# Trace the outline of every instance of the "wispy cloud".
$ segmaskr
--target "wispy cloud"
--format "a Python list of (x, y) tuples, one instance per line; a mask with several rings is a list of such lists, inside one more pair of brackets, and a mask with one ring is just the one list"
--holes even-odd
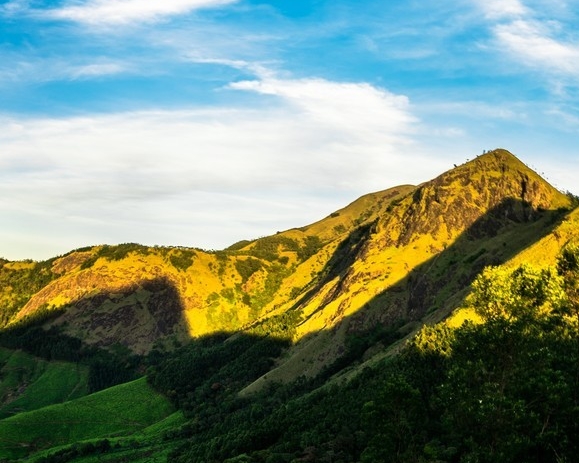
[(369, 133), (389, 135), (389, 137), (402, 137), (408, 130), (409, 124), (416, 121), (410, 114), (408, 97), (394, 94), (366, 83), (346, 83), (332, 82), (322, 79), (280, 79), (270, 76), (259, 80), (243, 81), (231, 84), (229, 88), (277, 96), (295, 107), (305, 116), (315, 123), (363, 138)]
[[(0, 160), (4, 177), (14, 174), (36, 176), (63, 172), (63, 193), (66, 198), (72, 191), (66, 191), (66, 179), (86, 174), (94, 175), (95, 183), (79, 181), (74, 187), (103, 190), (115, 192), (115, 198), (137, 199), (142, 191), (144, 199), (152, 192), (179, 193), (184, 189), (218, 190), (222, 187), (250, 188), (291, 187), (309, 188), (316, 184), (346, 189), (350, 186), (367, 183), (373, 172), (389, 165), (391, 156), (409, 143), (414, 122), (407, 98), (367, 84), (339, 83), (321, 79), (287, 80), (272, 79), (267, 81), (247, 81), (231, 84), (230, 89), (253, 91), (278, 97), (271, 104), (261, 109), (199, 109), (183, 111), (147, 111), (78, 118), (22, 120), (6, 119), (0, 140), (6, 149)], [(129, 170), (133, 175), (120, 185), (115, 173), (123, 176)]]
[(420, 105), (421, 113), (427, 114), (431, 117), (440, 117), (440, 115), (451, 116), (465, 120), (470, 119), (492, 121), (496, 123), (515, 121), (521, 123), (528, 119), (530, 108), (523, 104), (512, 101), (497, 103), (487, 103), (482, 101), (472, 100), (467, 101), (453, 100), (439, 101), (431, 103), (424, 103)]
[(507, 51), (524, 63), (532, 67), (543, 69), (547, 73), (553, 73), (567, 75), (579, 76), (579, 42), (567, 42), (555, 37), (551, 25), (535, 21), (521, 19), (505, 24), (498, 25), (493, 29), (499, 42)]
[(119, 63), (96, 63), (70, 68), (67, 73), (74, 78), (79, 79), (114, 75), (127, 72), (130, 69), (127, 65)]
[[(546, 75), (557, 78), (579, 77), (579, 38), (575, 32), (574, 24), (567, 23), (567, 17), (555, 18), (548, 18), (540, 17), (533, 9), (526, 6), (519, 0), (513, 0), (503, 1), (499, 0), (477, 1), (477, 5), (485, 12), (487, 18), (491, 23), (491, 27), (497, 48), (521, 63)], [(566, 11), (561, 6), (560, 11)]]
[(488, 19), (499, 19), (519, 17), (528, 13), (529, 11), (520, 0), (476, 0), (479, 6), (484, 12)]
[(6, 2), (2, 5), (0, 5), (0, 15), (6, 16), (11, 17), (9, 16), (14, 16), (22, 13), (23, 12), (28, 11), (29, 7), (29, 0), (11, 0)]
[(139, 0), (90, 0), (80, 4), (73, 2), (58, 9), (44, 10), (43, 15), (49, 18), (76, 22), (99, 26), (128, 24), (132, 23), (153, 22), (170, 16), (188, 13), (196, 9), (218, 7), (237, 2), (237, 0), (165, 0), (161, 1)]
[(564, 124), (564, 128), (575, 133), (579, 130), (579, 116), (566, 111), (560, 108), (554, 108), (547, 111), (546, 112), (547, 115), (554, 118), (555, 120), (560, 121)]
[(134, 72), (133, 65), (129, 60), (122, 62), (97, 57), (81, 58), (68, 57), (68, 59), (62, 58), (51, 58), (24, 56), (11, 56), (6, 59), (5, 65), (0, 65), (0, 85), (4, 82), (15, 82), (19, 83), (60, 81), (88, 79)]

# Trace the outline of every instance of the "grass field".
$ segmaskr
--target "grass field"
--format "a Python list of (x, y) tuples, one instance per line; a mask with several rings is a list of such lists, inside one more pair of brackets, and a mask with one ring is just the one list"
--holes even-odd
[(62, 404), (53, 405), (30, 412), (24, 412), (0, 421), (0, 458), (11, 459), (20, 458), (40, 450), (69, 444), (88, 439), (129, 435), (146, 428), (164, 419), (173, 413), (174, 409), (168, 400), (151, 389), (144, 378), (124, 384)]
[[(178, 444), (174, 442), (164, 443), (157, 440), (152, 440), (148, 442), (120, 443), (114, 443), (120, 447), (107, 451), (105, 454), (95, 454), (75, 457), (69, 462), (78, 463), (121, 463), (125, 462), (138, 463), (166, 463), (169, 454), (174, 448)], [(33, 463), (40, 461), (36, 457), (26, 461)]]
[[(181, 411), (176, 411), (160, 421), (146, 428), (128, 436), (107, 438), (110, 444), (109, 449), (104, 453), (98, 451), (90, 452), (79, 452), (73, 457), (63, 459), (76, 463), (117, 463), (121, 462), (144, 463), (166, 463), (169, 452), (181, 443), (183, 439), (169, 440), (162, 438), (165, 432), (175, 430), (187, 422)], [(45, 458), (80, 449), (92, 443), (97, 447), (102, 439), (91, 439), (38, 452), (25, 461), (45, 463)]]
[(0, 349), (0, 420), (18, 413), (31, 411), (51, 405), (79, 398), (87, 394), (88, 367), (66, 362), (49, 362), (32, 356), (20, 351), (11, 351), (4, 349)]

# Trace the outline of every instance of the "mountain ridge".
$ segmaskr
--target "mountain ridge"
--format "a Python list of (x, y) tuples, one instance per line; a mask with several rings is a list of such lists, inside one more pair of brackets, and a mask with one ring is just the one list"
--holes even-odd
[[(507, 236), (520, 226), (524, 228), (570, 207), (570, 200), (506, 150), (498, 149), (477, 157), (417, 186), (404, 185), (365, 195), (318, 222), (251, 241), (241, 242), (222, 251), (208, 252), (197, 249), (157, 248), (136, 245), (98, 246), (74, 251), (51, 261), (52, 279), (31, 297), (13, 316), (7, 326), (22, 321), (40, 311), (60, 311), (46, 326), (58, 326), (67, 334), (101, 347), (120, 344), (139, 354), (184, 343), (190, 338), (221, 331), (276, 332), (272, 327), (278, 318), (293, 319), (291, 329), (278, 330), (277, 335), (297, 341), (319, 331), (331, 329), (345, 319), (363, 329), (374, 323), (399, 324), (414, 323), (433, 310), (450, 311), (445, 305), (431, 306), (432, 286), (439, 284), (441, 291), (452, 282), (453, 291), (466, 287), (472, 276), (464, 276), (460, 282), (410, 275), (414, 270), (442, 253), (468, 230), (460, 253), (480, 246), (476, 240), (494, 240), (499, 233)], [(346, 331), (354, 329), (342, 327), (341, 341), (327, 343), (332, 346), (312, 368), (303, 370), (316, 375), (328, 359), (339, 357)], [(472, 261), (479, 267), (502, 260), (500, 246), (495, 244)]]

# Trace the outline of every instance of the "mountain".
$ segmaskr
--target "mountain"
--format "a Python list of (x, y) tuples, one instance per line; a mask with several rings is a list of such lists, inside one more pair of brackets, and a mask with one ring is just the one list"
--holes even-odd
[[(61, 326), (65, 333), (90, 344), (105, 347), (120, 344), (139, 354), (147, 353), (153, 346), (180, 344), (190, 338), (223, 331), (273, 332), (299, 340), (312, 333), (330, 329), (347, 320), (341, 330), (348, 330), (350, 325), (365, 327), (377, 321), (392, 324), (416, 322), (428, 314), (452, 310), (443, 294), (451, 295), (465, 287), (483, 266), (503, 262), (548, 231), (562, 209), (569, 207), (569, 200), (508, 152), (496, 149), (417, 187), (406, 185), (367, 195), (316, 223), (249, 242), (240, 242), (223, 251), (209, 252), (196, 249), (152, 248), (130, 244), (118, 246), (99, 246), (75, 251), (45, 263), (5, 263), (3, 269), (22, 273), (35, 270), (51, 281), (37, 287), (23, 307), (17, 307), (5, 326), (33, 317), (41, 311), (53, 315), (44, 326)], [(284, 330), (272, 326), (279, 317), (293, 319), (292, 326)], [(8, 300), (16, 295), (4, 292)], [(332, 343), (335, 350), (340, 350), (339, 343)], [(320, 368), (313, 366), (312, 375)]]
[[(15, 349), (23, 349), (50, 362), (64, 361), (84, 367), (82, 387), (86, 394), (140, 376), (148, 368), (151, 383), (174, 400), (177, 407), (188, 411), (198, 394), (234, 393), (248, 400), (282, 384), (299, 391), (296, 381), (318, 386), (343, 384), (392, 355), (426, 323), (433, 324), (446, 319), (462, 304), (472, 283), (487, 266), (515, 266), (523, 262), (553, 265), (564, 246), (578, 238), (579, 230), (575, 196), (559, 192), (507, 150), (498, 149), (479, 156), (419, 186), (405, 185), (369, 194), (315, 223), (251, 241), (241, 241), (220, 252), (188, 248), (149, 247), (133, 244), (92, 246), (43, 262), (0, 262), (0, 343), (9, 350), (0, 358), (0, 367), (14, 357)], [(5, 405), (26, 396), (26, 390), (35, 384), (34, 367), (20, 386), (0, 388), (0, 399)], [(55, 403), (75, 396), (65, 385), (66, 392)], [(29, 399), (26, 410), (33, 414), (35, 399)]]

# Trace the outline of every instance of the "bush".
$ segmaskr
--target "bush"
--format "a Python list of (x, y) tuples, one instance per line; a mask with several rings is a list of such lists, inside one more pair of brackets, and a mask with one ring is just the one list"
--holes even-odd
[(243, 283), (247, 282), (250, 277), (256, 272), (260, 270), (263, 266), (262, 262), (256, 259), (252, 258), (247, 258), (245, 259), (240, 259), (236, 260), (235, 265), (237, 271), (242, 278)]

